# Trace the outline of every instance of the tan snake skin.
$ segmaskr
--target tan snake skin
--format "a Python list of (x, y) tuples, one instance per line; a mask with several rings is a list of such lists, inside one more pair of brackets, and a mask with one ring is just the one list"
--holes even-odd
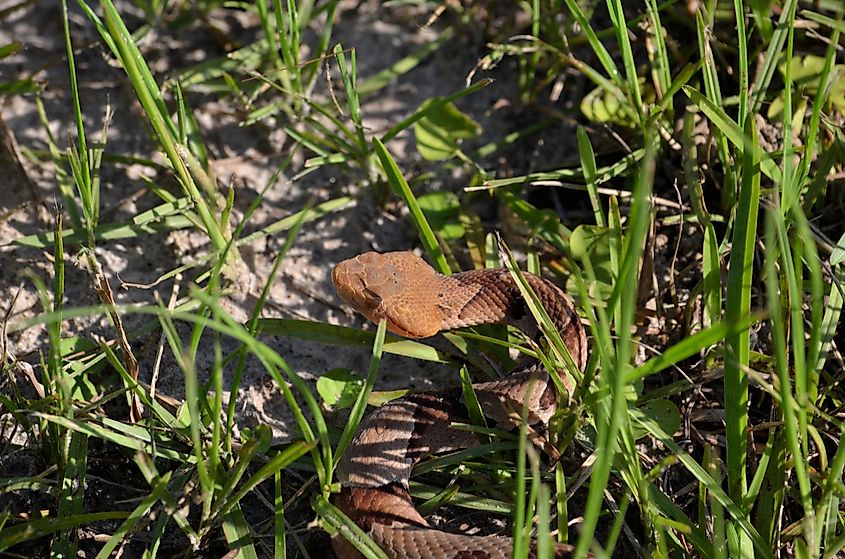
[[(470, 536), (451, 534), (430, 528), (413, 506), (407, 486), (413, 465), (425, 457), (479, 445), (476, 435), (450, 427), (453, 422), (469, 423), (460, 388), (411, 395), (385, 404), (369, 415), (361, 424), (350, 447), (339, 462), (337, 473), (342, 489), (333, 502), (360, 526), (390, 557), (400, 559), (509, 559), (512, 554), (512, 539), (494, 536)], [(377, 253), (369, 252), (338, 264), (331, 275), (340, 299), (371, 320), (387, 319), (389, 331), (411, 338), (431, 337), (442, 330), (485, 324), (513, 324), (527, 331), (533, 320), (509, 271), (500, 269), (471, 271), (443, 277), (413, 252)], [(472, 385), (486, 415), (505, 430), (515, 427), (514, 414), (527, 401), (530, 423), (544, 426), (556, 409), (555, 389), (543, 367), (535, 363), (501, 379)], [(526, 274), (527, 280), (558, 329), (576, 365), (583, 370), (587, 357), (586, 334), (569, 300), (558, 287), (539, 277)], [(342, 559), (361, 558), (357, 550), (339, 535), (332, 540), (337, 556)], [(570, 557), (574, 548), (558, 543), (555, 558)]]

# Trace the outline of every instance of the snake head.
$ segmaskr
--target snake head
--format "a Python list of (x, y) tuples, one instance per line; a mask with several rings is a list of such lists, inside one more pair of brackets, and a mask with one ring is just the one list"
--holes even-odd
[(368, 265), (369, 259), (363, 259), (364, 254), (340, 263), (332, 270), (332, 280), (338, 294), (343, 302), (368, 318), (377, 322), (381, 318), (379, 310), (383, 303), (383, 299), (376, 290), (372, 289), (370, 285), (377, 288), (377, 284), (373, 280), (374, 273)]
[(342, 262), (333, 269), (332, 280), (341, 300), (372, 321), (387, 320), (387, 328), (392, 332), (406, 337), (419, 338), (432, 336), (440, 330), (442, 317), (436, 303), (437, 298), (429, 292), (428, 286), (432, 285), (437, 276), (436, 272), (418, 256), (410, 252), (377, 253), (368, 252)]

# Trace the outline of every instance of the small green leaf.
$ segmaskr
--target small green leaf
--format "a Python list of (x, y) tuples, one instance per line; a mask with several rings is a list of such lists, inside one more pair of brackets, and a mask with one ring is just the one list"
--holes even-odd
[(607, 233), (607, 228), (588, 225), (579, 225), (573, 232), (570, 238), (570, 247), (573, 258), (582, 259), (587, 256), (591, 256), (598, 250), (601, 243), (606, 245)]
[(830, 257), (830, 265), (833, 266), (837, 265), (844, 261), (845, 261), (845, 234), (839, 240), (833, 250)]
[[(797, 83), (809, 81), (815, 81), (822, 72), (825, 65), (825, 58), (813, 55), (809, 55), (804, 57), (792, 57), (790, 65), (791, 75), (794, 82)], [(785, 76), (786, 66), (785, 61), (777, 66), (781, 74)]]
[(636, 116), (634, 112), (628, 104), (624, 104), (617, 96), (611, 94), (605, 89), (601, 87), (597, 87), (583, 97), (580, 106), (580, 110), (588, 120), (598, 123), (613, 123), (622, 125), (628, 127), (634, 127), (636, 124)]
[(318, 393), (327, 407), (335, 409), (344, 409), (353, 405), (363, 385), (364, 381), (361, 377), (344, 368), (337, 368), (329, 371), (322, 376), (317, 380), (316, 387)]
[(176, 415), (177, 425), (182, 428), (188, 428), (191, 424), (191, 417), (188, 408), (187, 403), (183, 403), (178, 407)]
[[(480, 130), (480, 125), (467, 115), (458, 110), (452, 102), (435, 106), (413, 125), (418, 149), (423, 158), (432, 161), (438, 161), (448, 159), (454, 156), (457, 152), (461, 141), (477, 136)], [(420, 110), (434, 104), (435, 99), (429, 99), (423, 103)]]
[[(639, 408), (644, 415), (655, 422), (665, 432), (669, 434), (675, 433), (680, 426), (681, 419), (679, 410), (675, 404), (669, 400), (665, 399), (659, 399), (648, 402)], [(639, 439), (649, 434), (648, 432), (642, 425), (634, 424), (634, 436)]]
[(370, 406), (377, 407), (381, 406), (388, 402), (401, 398), (410, 393), (410, 390), (406, 389), (397, 389), (399, 390), (379, 391), (372, 391), (368, 399), (368, 403)]
[[(826, 61), (824, 57), (813, 55), (809, 55), (802, 57), (792, 57), (790, 65), (790, 74), (794, 84), (802, 90), (805, 94), (813, 96), (818, 94), (820, 77), (823, 73)], [(841, 79), (845, 71), (845, 65), (834, 65), (831, 69), (832, 78), (830, 82), (829, 103), (841, 114), (845, 114), (845, 80)], [(773, 100), (767, 112), (768, 118), (773, 118), (781, 114), (784, 108), (784, 93), (782, 90), (777, 97)], [(778, 67), (782, 76), (786, 74), (786, 62), (782, 62)]]
[(464, 236), (465, 230), (460, 221), (460, 202), (457, 196), (452, 192), (433, 192), (418, 197), (419, 205), (432, 228), (439, 234), (441, 238), (447, 241), (459, 239)]
[(593, 268), (599, 289), (596, 293), (604, 299), (609, 297), (613, 289), (613, 283), (612, 263), (610, 257), (610, 240), (608, 228), (591, 225), (580, 225), (573, 232), (570, 238), (570, 249), (574, 258), (579, 260), (588, 257)]
[[(9, 95), (29, 93), (33, 93), (40, 90), (40, 86), (32, 79), (22, 79), (24, 80), (0, 81), (0, 95)], [(4, 45), (0, 45), (0, 60), (13, 55), (23, 49), (23, 44), (18, 41), (13, 41)]]
[(93, 401), (98, 394), (98, 391), (94, 384), (90, 381), (87, 374), (80, 374), (70, 377), (71, 382), (71, 397), (74, 401), (81, 402), (88, 402)]
[[(639, 124), (638, 115), (629, 100), (621, 99), (618, 95), (600, 85), (588, 93), (581, 101), (580, 109), (586, 118), (594, 122), (616, 124), (631, 128), (635, 128)], [(652, 103), (655, 99), (653, 87), (640, 79), (644, 103)]]

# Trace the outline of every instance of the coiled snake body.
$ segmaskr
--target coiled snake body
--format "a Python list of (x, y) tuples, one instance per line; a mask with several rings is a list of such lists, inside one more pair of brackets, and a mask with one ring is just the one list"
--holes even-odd
[[(450, 534), (432, 529), (414, 507), (407, 487), (412, 468), (421, 458), (479, 445), (475, 434), (451, 428), (451, 423), (469, 423), (465, 406), (462, 402), (460, 388), (411, 395), (381, 406), (364, 420), (336, 470), (342, 488), (334, 503), (360, 526), (390, 557), (405, 559), (509, 559), (513, 552), (510, 538)], [(338, 264), (331, 275), (341, 299), (372, 321), (387, 320), (389, 331), (408, 337), (423, 339), (444, 330), (483, 324), (513, 324), (523, 328), (533, 320), (509, 271), (498, 269), (476, 270), (448, 276), (441, 275), (413, 252), (399, 252), (382, 254), (370, 252)], [(544, 426), (555, 411), (556, 400), (555, 389), (543, 368), (535, 363), (497, 380), (472, 385), (486, 416), (508, 429), (515, 426), (513, 417), (527, 402), (529, 423)], [(587, 356), (586, 334), (571, 303), (559, 288), (542, 278), (526, 274), (528, 282), (558, 329), (576, 365), (583, 370)], [(339, 535), (332, 541), (338, 557), (345, 559), (360, 557), (356, 549)], [(558, 544), (555, 557), (570, 557), (572, 547)]]

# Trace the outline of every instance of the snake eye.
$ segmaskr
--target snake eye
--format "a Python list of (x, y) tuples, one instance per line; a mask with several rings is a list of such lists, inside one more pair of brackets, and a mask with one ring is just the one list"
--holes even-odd
[(380, 295), (365, 286), (362, 291), (362, 292), (365, 297), (365, 303), (368, 308), (374, 308), (378, 307), (381, 303), (382, 299)]

